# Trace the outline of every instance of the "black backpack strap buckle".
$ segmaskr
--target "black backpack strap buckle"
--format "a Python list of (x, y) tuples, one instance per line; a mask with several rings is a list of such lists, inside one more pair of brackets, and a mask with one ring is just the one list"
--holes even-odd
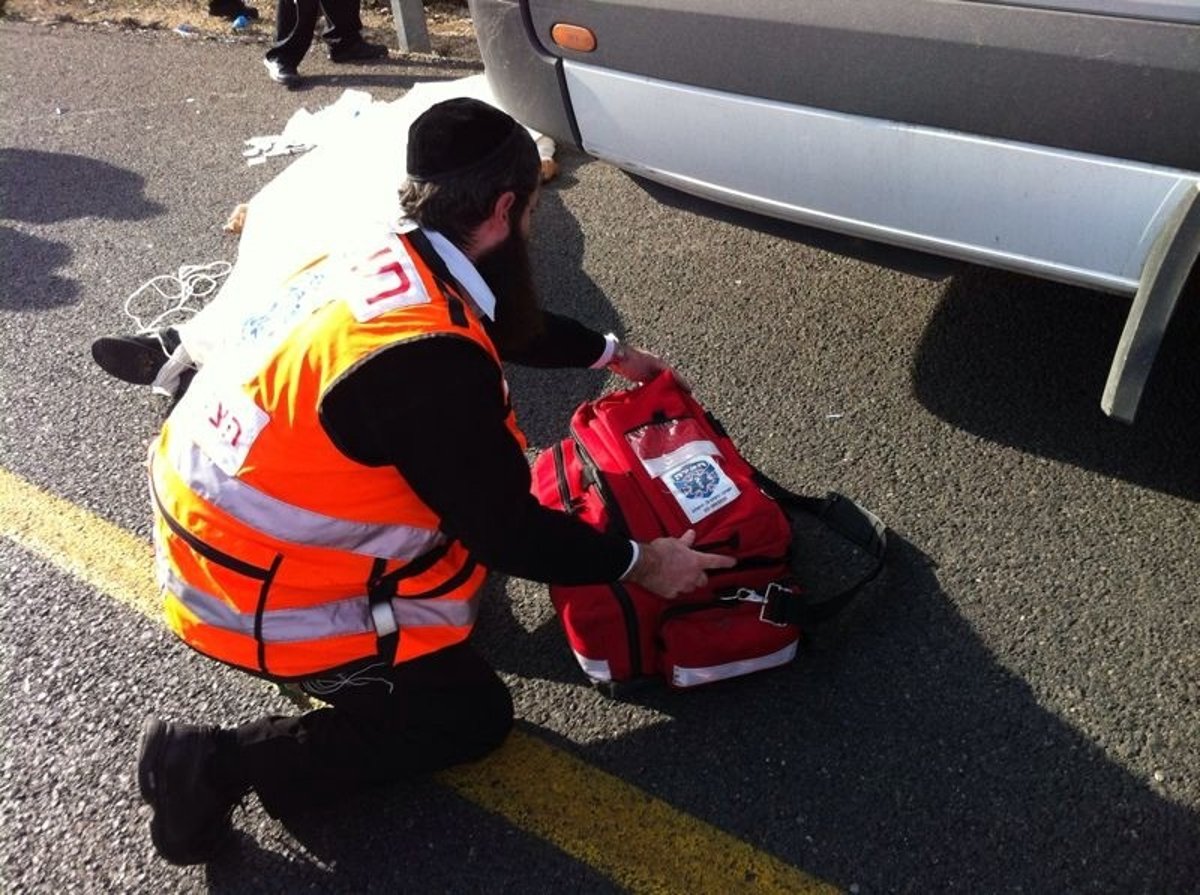
[(800, 595), (780, 582), (771, 582), (761, 593), (750, 588), (739, 588), (731, 598), (735, 600), (760, 604), (759, 620), (763, 622), (778, 627), (786, 627), (795, 623), (798, 603), (800, 599)]

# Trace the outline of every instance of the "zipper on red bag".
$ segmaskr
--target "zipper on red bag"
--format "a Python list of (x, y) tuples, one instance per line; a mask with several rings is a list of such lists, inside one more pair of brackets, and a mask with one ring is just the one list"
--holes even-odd
[(721, 540), (694, 544), (693, 549), (699, 552), (719, 552), (723, 550), (736, 550), (740, 545), (740, 533), (736, 531), (733, 534)]
[[(787, 553), (775, 556), (769, 555), (754, 555), (744, 556), (736, 559), (735, 565), (727, 568), (708, 570), (708, 576), (734, 573), (750, 569), (765, 568), (785, 564), (789, 561)], [(728, 556), (740, 546), (740, 536), (738, 532), (734, 532), (731, 536), (720, 540), (694, 544), (692, 550), (703, 553), (715, 553)]]
[(607, 513), (610, 523), (610, 527), (616, 527), (618, 533), (631, 538), (629, 526), (619, 505), (595, 462), (583, 445), (582, 441), (572, 427), (571, 436), (575, 446), (576, 455), (585, 471), (585, 479), (595, 485), (598, 496)]
[[(790, 557), (784, 554), (777, 556), (747, 556), (736, 560), (735, 565), (727, 568), (707, 570), (708, 576), (729, 574), (749, 570), (785, 565)], [(695, 549), (701, 552), (708, 552), (697, 546)]]
[[(577, 457), (584, 468), (587, 476), (593, 484), (610, 522), (610, 528), (626, 538), (630, 537), (628, 525), (615, 498), (598, 468), (572, 427), (571, 436), (574, 443)], [(607, 586), (616, 599), (625, 622), (630, 660), (631, 677), (643, 677), (641, 649), (640, 627), (632, 599), (622, 583), (614, 582)]]
[(572, 500), (566, 474), (564, 453), (561, 442), (555, 444), (552, 450), (552, 454), (558, 491), (563, 511), (572, 515), (576, 514), (580, 506)]
[(746, 604), (733, 599), (716, 598), (711, 600), (677, 605), (665, 609), (660, 618), (660, 627), (671, 619), (711, 609), (736, 609)]

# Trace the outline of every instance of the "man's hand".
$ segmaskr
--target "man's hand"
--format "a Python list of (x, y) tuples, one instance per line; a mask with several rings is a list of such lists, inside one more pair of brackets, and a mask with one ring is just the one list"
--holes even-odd
[[(670, 369), (670, 365), (660, 357), (650, 352), (618, 342), (615, 354), (607, 365), (608, 369), (632, 381), (640, 383), (650, 380), (663, 371)], [(691, 391), (690, 385), (679, 372), (675, 371), (676, 380), (687, 390)]]
[(614, 356), (606, 366), (612, 371), (635, 382), (645, 382), (670, 367), (662, 358), (650, 352), (618, 342)]
[(716, 554), (703, 553), (690, 549), (695, 540), (695, 530), (689, 530), (681, 538), (661, 538), (640, 545), (640, 557), (626, 579), (668, 599), (704, 586), (707, 582), (707, 569), (731, 568), (736, 562), (735, 558)]

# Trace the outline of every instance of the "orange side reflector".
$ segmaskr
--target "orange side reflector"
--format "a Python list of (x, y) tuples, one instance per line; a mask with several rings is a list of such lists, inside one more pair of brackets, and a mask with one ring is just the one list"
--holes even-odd
[(565, 49), (580, 52), (592, 52), (596, 47), (597, 43), (594, 33), (585, 27), (564, 23), (556, 23), (551, 30), (551, 37), (556, 44)]

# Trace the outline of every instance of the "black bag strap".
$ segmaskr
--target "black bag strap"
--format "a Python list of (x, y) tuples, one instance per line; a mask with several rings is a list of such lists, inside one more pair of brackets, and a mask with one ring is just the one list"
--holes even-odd
[(440, 545), (417, 557), (399, 568), (386, 573), (387, 561), (379, 556), (375, 558), (366, 584), (369, 606), (377, 635), (379, 656), (393, 665), (398, 647), (400, 633), (391, 611), (391, 601), (396, 598), (399, 582), (427, 571), (447, 554), (453, 542), (447, 540)]
[(391, 610), (391, 600), (395, 597), (398, 579), (395, 573), (384, 574), (387, 562), (384, 558), (375, 558), (367, 584), (368, 599), (373, 622), (376, 629), (378, 655), (390, 665), (394, 664), (399, 642), (399, 630)]
[(832, 491), (824, 499), (794, 493), (756, 469), (756, 481), (763, 491), (785, 508), (797, 510), (813, 516), (831, 530), (852, 543), (874, 559), (872, 566), (853, 584), (836, 593), (813, 600), (791, 590), (782, 582), (771, 584), (763, 594), (741, 591), (739, 599), (749, 599), (764, 604), (760, 616), (767, 623), (806, 625), (828, 620), (842, 611), (865, 586), (877, 577), (885, 562), (887, 547), (886, 527), (879, 518), (850, 498)]

